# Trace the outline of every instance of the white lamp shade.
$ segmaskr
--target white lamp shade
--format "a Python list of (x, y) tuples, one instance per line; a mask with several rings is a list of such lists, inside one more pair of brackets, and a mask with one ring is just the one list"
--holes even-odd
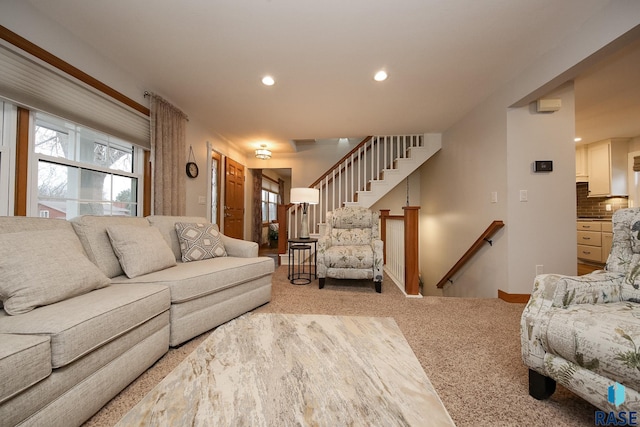
[(302, 203), (306, 203), (314, 205), (319, 203), (319, 190), (311, 188), (291, 188), (290, 197), (290, 203), (300, 204)]

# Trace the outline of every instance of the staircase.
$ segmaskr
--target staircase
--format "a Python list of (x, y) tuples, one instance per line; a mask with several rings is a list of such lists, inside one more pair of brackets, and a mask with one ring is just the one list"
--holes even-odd
[[(369, 208), (399, 184), (439, 150), (441, 146), (441, 134), (421, 134), (417, 135), (383, 136), (367, 137), (320, 178), (309, 187), (319, 189), (320, 197), (320, 204), (310, 206), (308, 212), (309, 217), (310, 233), (314, 234), (319, 232), (320, 224), (324, 224), (327, 212), (342, 206), (360, 206)], [(288, 210), (288, 236), (297, 236), (301, 215), (295, 205)]]
[(354, 205), (369, 208), (400, 183), (423, 164), (441, 148), (441, 134), (426, 134), (420, 136), (420, 145), (406, 147), (405, 156), (393, 158), (392, 167), (383, 169), (380, 175), (380, 179), (373, 179), (369, 181), (367, 189), (357, 191), (355, 201), (351, 202), (346, 202), (345, 205)]

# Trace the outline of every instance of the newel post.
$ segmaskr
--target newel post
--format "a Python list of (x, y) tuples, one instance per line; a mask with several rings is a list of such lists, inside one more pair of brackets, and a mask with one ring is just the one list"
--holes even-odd
[[(277, 207), (277, 220), (279, 224), (278, 241), (278, 254), (283, 254), (287, 252), (287, 243), (288, 245), (287, 230), (288, 225), (287, 222), (287, 210), (292, 205), (285, 205), (279, 204)], [(278, 257), (278, 265), (280, 265), (280, 257)]]
[(419, 206), (403, 206), (404, 214), (404, 234), (405, 256), (405, 292), (409, 295), (419, 295), (419, 259), (418, 255), (419, 247), (419, 243), (418, 239), (419, 233), (418, 227), (419, 221)]
[(380, 239), (382, 240), (383, 244), (383, 263), (386, 264), (386, 221), (389, 216), (391, 210), (387, 209), (381, 209), (380, 212)]

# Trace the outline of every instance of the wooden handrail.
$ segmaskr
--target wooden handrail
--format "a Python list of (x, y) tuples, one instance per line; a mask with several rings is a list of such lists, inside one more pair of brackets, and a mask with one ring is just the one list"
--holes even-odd
[(366, 136), (361, 142), (342, 158), (331, 167), (319, 178), (308, 187), (313, 188), (318, 184), (325, 178), (330, 175), (332, 171), (338, 167), (360, 148), (366, 144), (370, 140), (374, 137), (372, 136)]
[(494, 220), (489, 226), (460, 259), (438, 283), (436, 288), (443, 288), (445, 285), (457, 271), (461, 269), (464, 264), (471, 259), (474, 254), (482, 247), (484, 243), (492, 243), (489, 239), (500, 229), (505, 225), (503, 221), (499, 220)]

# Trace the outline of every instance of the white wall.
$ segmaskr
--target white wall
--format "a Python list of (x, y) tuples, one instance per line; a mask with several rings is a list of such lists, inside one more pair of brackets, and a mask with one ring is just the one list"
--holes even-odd
[[(562, 109), (553, 113), (536, 113), (534, 104), (518, 108), (512, 108), (507, 111), (507, 136), (508, 214), (505, 222), (508, 228), (508, 279), (503, 291), (513, 294), (524, 294), (531, 293), (537, 265), (543, 266), (543, 272), (576, 275), (577, 261), (575, 222), (576, 217), (575, 176), (575, 114), (573, 84), (566, 84), (560, 89), (545, 96), (562, 100)], [(548, 173), (534, 173), (531, 164), (536, 160), (553, 160), (553, 171)], [(527, 202), (520, 201), (520, 190), (527, 191)]]
[(247, 162), (247, 166), (251, 168), (289, 168), (292, 170), (291, 181), (291, 187), (306, 187), (310, 185), (331, 167), (339, 160), (353, 149), (360, 141), (352, 143), (324, 141), (321, 143), (307, 143), (299, 144), (297, 152), (293, 153), (274, 153), (271, 159), (267, 160), (262, 160), (252, 157), (248, 157)]
[[(616, 1), (609, 4), (567, 40), (558, 40), (557, 48), (539, 58), (533, 58), (531, 66), (490, 96), (443, 134), (443, 148), (421, 168), (421, 256), (420, 263), (426, 294), (435, 293), (433, 287), (464, 253), (493, 219), (502, 219), (507, 224), (493, 239), (493, 247), (486, 245), (453, 279), (454, 284), (446, 286), (444, 294), (451, 296), (496, 297), (498, 289), (511, 293), (530, 293), (536, 264), (542, 264), (547, 272), (573, 273), (575, 268), (575, 154), (564, 141), (571, 136), (573, 91), (564, 87), (559, 93), (568, 108), (553, 118), (530, 116), (528, 103), (562, 85), (580, 70), (579, 63), (639, 24), (640, 2)], [(554, 161), (554, 172), (545, 176), (535, 176), (528, 171), (533, 160), (546, 160), (538, 156), (547, 156)], [(518, 201), (520, 189), (531, 190), (530, 201), (525, 205)], [(498, 203), (490, 203), (491, 191), (498, 191)], [(521, 108), (508, 109), (517, 103)], [(536, 135), (528, 134), (535, 128)]]
[[(453, 127), (443, 134), (441, 150), (428, 160), (421, 168), (420, 253), (420, 269), (424, 284), (424, 295), (437, 295), (436, 285), (493, 220), (506, 220), (506, 115), (503, 103), (498, 99), (490, 99), (471, 112)], [(504, 287), (506, 283), (507, 244), (503, 229), (494, 238), (493, 247), (487, 246), (453, 278), (454, 284), (445, 286), (444, 294), (450, 296), (496, 297), (497, 288)], [(498, 195), (498, 203), (491, 203), (491, 194), (494, 190)]]
[[(409, 206), (420, 206), (421, 182), (421, 178), (420, 169), (418, 169), (410, 175), (371, 207), (372, 211), (379, 211), (382, 209), (389, 209), (391, 215), (404, 215), (403, 207), (407, 205), (407, 191), (409, 196)], [(407, 186), (407, 180), (408, 182), (408, 189)]]

